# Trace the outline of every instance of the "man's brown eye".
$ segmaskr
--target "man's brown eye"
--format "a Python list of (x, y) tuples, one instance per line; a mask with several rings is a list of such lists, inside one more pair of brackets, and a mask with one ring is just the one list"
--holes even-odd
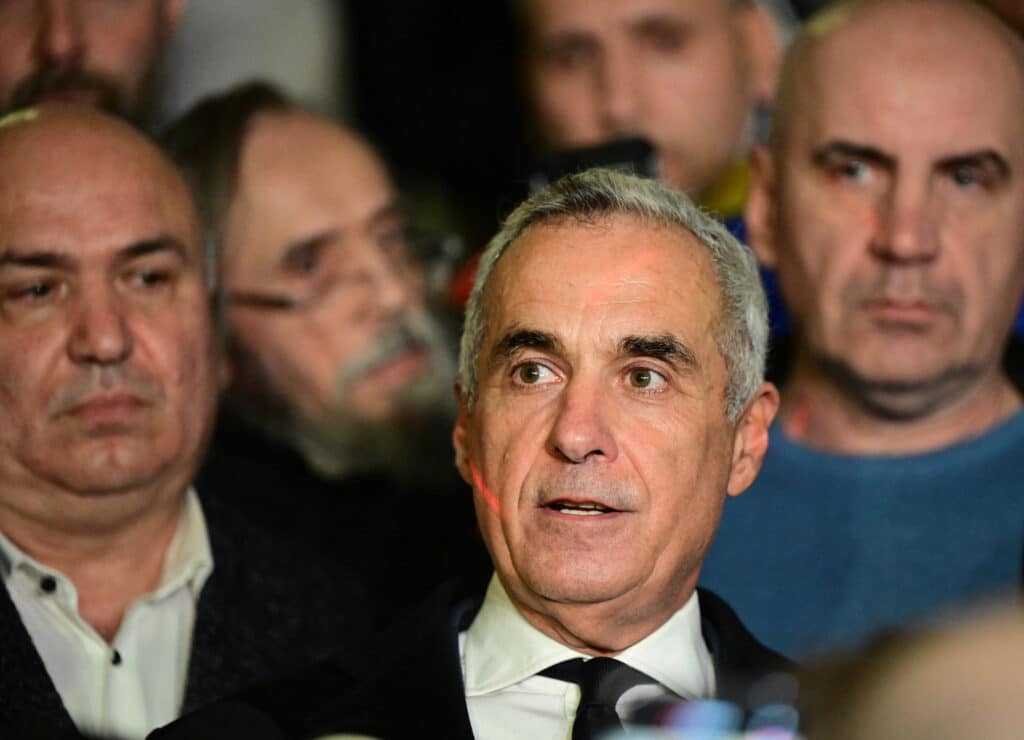
[(645, 388), (649, 387), (652, 381), (652, 376), (650, 371), (645, 369), (638, 369), (630, 372), (629, 376), (630, 384), (638, 388)]
[(520, 367), (518, 371), (518, 374), (521, 381), (528, 384), (534, 384), (540, 379), (541, 375), (539, 367), (535, 364), (527, 364)]
[(630, 387), (643, 390), (655, 390), (659, 389), (665, 385), (667, 381), (664, 375), (658, 372), (648, 368), (635, 368), (628, 371), (627, 380)]

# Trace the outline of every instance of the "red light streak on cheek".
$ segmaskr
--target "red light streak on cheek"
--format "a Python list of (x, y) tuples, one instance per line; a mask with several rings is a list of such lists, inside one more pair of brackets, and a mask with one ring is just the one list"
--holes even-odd
[(501, 515), (501, 505), (497, 497), (485, 483), (480, 472), (472, 460), (468, 462), (474, 483), (474, 487), (480, 494), (485, 502), (496, 514)]

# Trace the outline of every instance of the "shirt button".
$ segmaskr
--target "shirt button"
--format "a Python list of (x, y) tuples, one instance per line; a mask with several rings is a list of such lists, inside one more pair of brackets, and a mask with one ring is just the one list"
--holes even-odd
[(42, 591), (49, 594), (53, 593), (57, 587), (56, 579), (50, 575), (46, 575), (40, 579), (39, 585)]
[(122, 659), (121, 655), (118, 650), (115, 649), (113, 652), (111, 662), (113, 666), (118, 666), (122, 663)]

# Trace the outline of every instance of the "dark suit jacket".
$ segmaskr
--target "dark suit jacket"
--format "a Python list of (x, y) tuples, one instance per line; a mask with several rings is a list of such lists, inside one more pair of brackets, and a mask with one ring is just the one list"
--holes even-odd
[(208, 454), (197, 476), (199, 492), (206, 490), (259, 526), (270, 528), (297, 550), (309, 552), (357, 579), (369, 599), (377, 625), (383, 627), (395, 616), (417, 606), (444, 582), (463, 577), (486, 582), (491, 563), (480, 539), (469, 487), (456, 476), (448, 434), (435, 427), (433, 436), (444, 443), (445, 452), (437, 452), (439, 474), (435, 479), (404, 483), (385, 471), (357, 473), (330, 480), (313, 471), (295, 450), (268, 437), (225, 406), (221, 411)]
[[(183, 710), (188, 712), (254, 684), (296, 670), (339, 650), (343, 661), (359, 662), (359, 651), (365, 649), (365, 609), (360, 590), (329, 576), (319, 563), (293, 556), (273, 537), (247, 523), (223, 507), (203, 501), (203, 505), (215, 568), (203, 587), (197, 608)], [(4, 586), (0, 585), (0, 737), (35, 738), (77, 737), (74, 725)]]
[[(349, 675), (328, 661), (292, 680), (246, 692), (234, 702), (186, 718), (151, 736), (151, 740), (212, 740), (223, 736), (229, 728), (245, 725), (249, 740), (277, 740), (307, 738), (338, 732), (357, 733), (390, 740), (436, 736), (452, 740), (472, 740), (457, 642), (459, 632), (467, 629), (482, 604), (482, 598), (459, 598), (457, 588), (449, 584), (395, 629), (383, 643), (388, 646), (375, 680), (357, 685)], [(751, 710), (751, 689), (769, 674), (794, 672), (794, 664), (756, 641), (726, 604), (711, 592), (700, 590), (702, 630), (715, 664), (719, 697)], [(767, 695), (761, 699), (762, 703), (775, 698)]]

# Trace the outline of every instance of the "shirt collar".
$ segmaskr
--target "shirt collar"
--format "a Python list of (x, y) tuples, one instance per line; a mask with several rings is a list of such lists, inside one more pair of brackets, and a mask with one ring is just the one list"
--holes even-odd
[(194, 488), (190, 487), (187, 493), (179, 525), (166, 553), (160, 583), (156, 589), (145, 598), (155, 601), (163, 599), (183, 586), (188, 586), (194, 598), (198, 598), (199, 593), (213, 569), (213, 556), (204, 515)]
[[(528, 622), (512, 603), (496, 575), (491, 579), (482, 607), (466, 633), (463, 654), (466, 696), (477, 696), (495, 692), (517, 684), (555, 664), (568, 659), (591, 657), (574, 650), (545, 635)], [(715, 679), (712, 658), (702, 638), (698, 598), (695, 591), (683, 607), (654, 632), (615, 657), (650, 676), (682, 698), (712, 698), (715, 692)]]
[[(178, 526), (166, 553), (160, 582), (156, 589), (142, 598), (152, 601), (160, 601), (184, 586), (189, 588), (194, 598), (198, 598), (199, 593), (213, 569), (213, 558), (202, 508), (194, 489), (190, 487), (187, 492)], [(0, 574), (5, 580), (17, 572), (23, 572), (36, 581), (47, 576), (53, 577), (62, 587), (61, 592), (69, 595), (73, 603), (78, 604), (75, 589), (69, 580), (57, 570), (43, 565), (27, 554), (0, 532)]]
[(655, 679), (682, 699), (714, 698), (716, 687), (713, 659), (703, 638), (698, 594), (695, 590), (684, 605), (656, 630), (615, 657), (619, 660)]

